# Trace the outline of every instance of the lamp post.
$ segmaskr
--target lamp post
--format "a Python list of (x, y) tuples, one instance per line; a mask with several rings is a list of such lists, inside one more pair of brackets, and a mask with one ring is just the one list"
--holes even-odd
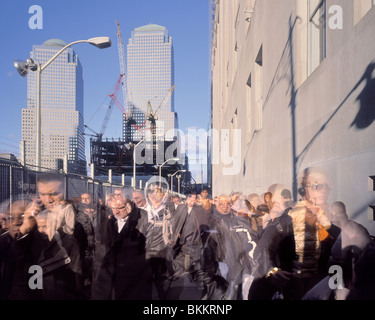
[(133, 179), (132, 188), (135, 189), (136, 187), (136, 147), (142, 143), (146, 138), (145, 136), (144, 138), (137, 143), (134, 147), (133, 152)]
[(167, 160), (162, 164), (157, 166), (159, 166), (159, 185), (161, 185), (161, 169), (167, 162), (172, 161), (177, 161), (180, 159), (178, 158), (171, 158)]
[(100, 49), (110, 47), (112, 43), (109, 37), (96, 37), (85, 40), (80, 40), (72, 42), (64, 47), (59, 51), (43, 65), (37, 62), (30, 58), (25, 61), (17, 60), (14, 61), (14, 65), (17, 70), (22, 77), (24, 77), (28, 74), (29, 70), (33, 71), (37, 71), (37, 87), (36, 110), (36, 167), (39, 172), (41, 168), (41, 74), (46, 67), (50, 64), (66, 49), (75, 44), (80, 43), (88, 43), (93, 45)]
[(178, 170), (173, 174), (171, 176), (171, 194), (173, 191), (173, 177), (179, 172), (186, 172), (186, 170), (184, 169), (182, 170)]
[(178, 194), (180, 194), (180, 181), (181, 175), (177, 175), (178, 183)]

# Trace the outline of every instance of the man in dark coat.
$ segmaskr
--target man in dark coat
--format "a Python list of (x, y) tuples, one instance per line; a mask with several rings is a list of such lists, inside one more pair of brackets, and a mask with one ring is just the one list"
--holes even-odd
[(28, 201), (20, 200), (14, 202), (5, 215), (6, 225), (6, 231), (0, 235), (0, 300), (24, 300), (41, 298), (41, 295), (38, 296), (39, 290), (31, 290), (27, 284), (31, 275), (28, 272), (30, 267), (37, 264), (39, 256), (39, 251), (29, 251), (28, 248), (31, 247), (31, 237), (24, 237), (19, 230), (23, 223), (23, 214), (29, 203)]
[(180, 205), (181, 204), (180, 199), (181, 198), (177, 195), (173, 195), (172, 197), (172, 201), (168, 202), (167, 207), (171, 214), (174, 215), (176, 213), (177, 209)]
[[(13, 203), (9, 215), (11, 225), (9, 234), (3, 234), (0, 240), (0, 259), (3, 271), (1, 277), (2, 299), (22, 299), (69, 300), (84, 299), (80, 280), (82, 274), (79, 247), (74, 237), (65, 233), (60, 226), (50, 241), (47, 232), (47, 215), (39, 212), (40, 206), (34, 202), (30, 205), (27, 201), (20, 200)], [(30, 266), (41, 268), (41, 286), (33, 290), (30, 286), (31, 277)]]
[(273, 187), (273, 204), (270, 213), (264, 216), (264, 230), (257, 244), (254, 254), (254, 266), (252, 275), (254, 279), (250, 288), (248, 300), (269, 300), (277, 298), (294, 299), (295, 294), (293, 288), (292, 280), (293, 276), (293, 262), (296, 258), (295, 247), (295, 243), (292, 220), (288, 213), (291, 208), (287, 207), (287, 203), (283, 201), (281, 194), (285, 186), (276, 183)]
[(171, 278), (169, 287), (166, 298), (175, 300), (180, 299), (184, 300), (187, 299), (191, 300), (200, 299), (201, 294), (194, 283), (190, 279), (189, 274), (193, 261), (193, 257), (198, 255), (193, 251), (197, 248), (200, 252), (200, 248), (194, 245), (195, 236), (199, 233), (193, 217), (198, 211), (202, 210), (201, 206), (196, 203), (196, 194), (188, 194), (185, 204), (178, 206), (174, 216), (175, 220), (173, 237), (172, 241), (173, 245), (169, 246), (168, 257), (168, 264), (170, 267)]
[(106, 230), (108, 235), (107, 242), (108, 251), (101, 265), (99, 273), (92, 294), (92, 299), (139, 300), (149, 300), (152, 296), (152, 283), (151, 270), (145, 258), (145, 237), (139, 230), (140, 228), (141, 218), (139, 209), (135, 208), (130, 199), (126, 198), (121, 198), (111, 202), (113, 217), (107, 220)]
[(228, 196), (222, 194), (219, 198), (218, 206), (213, 211), (211, 224), (208, 237), (203, 247), (198, 274), (198, 281), (202, 282), (205, 289), (205, 294), (204, 299), (211, 300), (232, 300), (241, 299), (241, 295), (240, 284), (242, 283), (243, 273), (251, 274), (253, 255), (256, 244), (251, 237), (249, 224), (243, 218), (233, 214)]

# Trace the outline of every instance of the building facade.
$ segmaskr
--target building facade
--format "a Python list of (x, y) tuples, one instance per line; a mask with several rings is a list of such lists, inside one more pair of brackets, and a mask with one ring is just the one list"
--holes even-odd
[(329, 201), (343, 201), (346, 205), (349, 216), (365, 226), (371, 234), (375, 234), (374, 212), (375, 198), (374, 180), (375, 174), (375, 43), (372, 38), (375, 27), (374, 0), (216, 0), (213, 5), (212, 44), (211, 70), (212, 74), (212, 121), (211, 160), (212, 189), (213, 195), (240, 191), (247, 195), (254, 192), (262, 195), (273, 183), (281, 183), (289, 186), (296, 201), (298, 197), (298, 177), (306, 167), (317, 166), (325, 168), (330, 173), (333, 184)]
[(148, 121), (149, 112), (154, 113), (156, 117), (155, 135), (161, 139), (168, 130), (177, 128), (177, 115), (174, 108), (174, 93), (168, 96), (168, 93), (174, 84), (174, 59), (172, 37), (168, 36), (168, 31), (165, 27), (153, 24), (149, 24), (133, 30), (127, 45), (127, 105), (128, 112), (132, 114), (133, 123), (128, 126), (125, 117), (123, 123), (123, 139), (127, 141), (139, 141), (145, 136), (145, 131), (150, 130), (150, 121)]
[[(56, 169), (62, 168), (62, 163), (68, 159), (68, 171), (73, 173), (86, 174), (84, 126), (83, 112), (84, 108), (83, 99), (83, 80), (81, 63), (72, 48), (68, 48), (60, 55), (42, 72), (41, 79), (41, 166), (45, 168)], [(37, 72), (30, 72), (27, 77), (27, 108), (22, 109), (22, 134), (23, 148), (21, 152), (27, 165), (36, 165), (35, 153), (36, 143), (36, 108), (37, 86)], [(30, 57), (43, 65), (67, 43), (58, 39), (51, 39), (40, 45), (34, 45)]]

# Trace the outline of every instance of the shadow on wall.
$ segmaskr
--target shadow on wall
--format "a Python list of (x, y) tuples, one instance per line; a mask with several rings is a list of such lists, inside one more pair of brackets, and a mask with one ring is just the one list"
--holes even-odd
[[(369, 127), (375, 120), (375, 78), (373, 75), (375, 68), (375, 61), (372, 61), (367, 67), (363, 75), (329, 117), (311, 138), (298, 155), (297, 152), (296, 119), (295, 113), (297, 108), (297, 101), (298, 89), (295, 84), (295, 77), (293, 49), (294, 29), (296, 24), (299, 20), (299, 16), (294, 19), (290, 15), (289, 22), (289, 36), (287, 40), (278, 65), (277, 67), (265, 100), (263, 106), (266, 106), (271, 95), (274, 89), (278, 86), (281, 81), (289, 81), (288, 91), (285, 93), (290, 95), (289, 107), (291, 116), (293, 165), (293, 181), (292, 186), (293, 198), (297, 200), (297, 174), (298, 170), (309, 150), (316, 140), (325, 130), (329, 124), (349, 98), (359, 87), (365, 81), (365, 86), (356, 99), (359, 103), (359, 110), (355, 118), (351, 124), (350, 128), (354, 127), (358, 130), (363, 130)], [(246, 163), (246, 159), (250, 151), (251, 144), (256, 133), (254, 132), (251, 140), (246, 149), (243, 164), (242, 176), (245, 176), (247, 170)]]
[(356, 117), (352, 123), (350, 127), (355, 126), (357, 129), (362, 130), (367, 128), (374, 122), (375, 118), (375, 78), (372, 78), (372, 74), (375, 67), (375, 62), (371, 62), (366, 69), (363, 75), (353, 88), (348, 94), (328, 119), (317, 132), (297, 157), (298, 161), (302, 163), (303, 158), (314, 142), (317, 138), (326, 128), (330, 122), (337, 113), (346, 102), (348, 99), (361, 84), (364, 81), (366, 81), (366, 85), (355, 101), (360, 101), (360, 109)]
[(367, 81), (364, 88), (355, 101), (359, 101), (360, 108), (357, 114), (350, 127), (355, 127), (360, 130), (368, 127), (374, 122), (375, 118), (375, 78), (373, 78), (373, 72), (375, 68), (375, 62), (372, 62), (367, 68), (364, 74), (360, 80), (357, 86), (364, 81)]

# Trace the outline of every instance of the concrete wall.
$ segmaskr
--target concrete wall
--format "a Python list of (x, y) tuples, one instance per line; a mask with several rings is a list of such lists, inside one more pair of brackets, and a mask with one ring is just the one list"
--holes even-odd
[[(220, 132), (224, 129), (241, 129), (241, 146), (235, 157), (241, 161), (240, 171), (227, 175), (222, 174), (226, 167), (221, 160), (212, 167), (212, 177), (213, 195), (238, 191), (248, 194), (252, 192), (264, 193), (272, 183), (282, 183), (289, 186), (296, 196), (296, 176), (307, 166), (322, 166), (330, 171), (334, 186), (331, 195), (331, 201), (339, 200), (345, 202), (350, 216), (367, 227), (371, 234), (375, 234), (375, 225), (369, 205), (375, 203), (375, 191), (369, 189), (369, 177), (375, 175), (375, 45), (373, 38), (375, 27), (375, 9), (370, 9), (359, 21), (354, 5), (357, 1), (347, 0), (327, 0), (326, 57), (315, 71), (308, 75), (308, 24), (307, 1), (295, 0), (276, 1), (272, 0), (253, 1), (249, 0), (221, 0), (216, 2), (216, 20), (213, 45), (212, 67), (213, 77), (212, 117), (213, 128)], [(335, 17), (327, 11), (335, 5), (343, 9), (343, 29), (329, 29), (329, 21)], [(260, 100), (262, 104), (261, 112), (262, 124), (260, 130), (254, 132), (257, 106)], [(261, 46), (263, 55), (262, 68), (255, 62)], [(230, 139), (230, 149), (238, 143)], [(248, 13), (250, 6), (254, 6), (252, 15)], [(251, 89), (247, 84), (251, 73)], [(223, 143), (218, 146), (222, 151)]]

